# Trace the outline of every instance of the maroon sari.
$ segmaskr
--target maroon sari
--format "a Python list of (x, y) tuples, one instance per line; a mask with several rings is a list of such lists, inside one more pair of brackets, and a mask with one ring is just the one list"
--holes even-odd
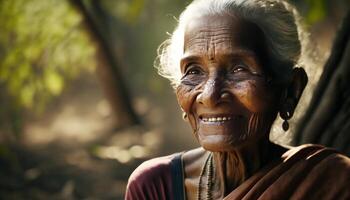
[[(291, 149), (284, 153), (279, 160), (269, 164), (249, 178), (223, 199), (228, 200), (257, 200), (275, 200), (294, 199), (298, 200), (302, 199), (307, 200), (350, 200), (350, 159), (334, 150), (317, 145), (303, 145)], [(138, 200), (142, 199), (149, 200), (167, 199), (172, 200), (180, 200), (185, 199), (183, 176), (183, 168), (180, 154), (170, 156), (153, 159), (144, 163), (138, 167), (130, 177), (127, 189), (126, 196), (126, 200)]]

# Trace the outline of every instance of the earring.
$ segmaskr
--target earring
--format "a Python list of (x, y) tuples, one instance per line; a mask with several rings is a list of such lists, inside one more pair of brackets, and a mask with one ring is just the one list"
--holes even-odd
[(281, 118), (285, 121), (282, 123), (282, 127), (284, 131), (288, 131), (289, 127), (289, 125), (288, 120), (291, 119), (296, 104), (294, 99), (288, 98), (284, 104), (282, 109), (282, 113), (281, 111), (280, 114)]
[(184, 121), (188, 121), (188, 116), (186, 112), (183, 112), (182, 115), (182, 117)]
[(289, 123), (288, 120), (284, 120), (282, 124), (282, 127), (284, 131), (288, 131), (289, 127)]
[(288, 119), (292, 118), (291, 117), (290, 111), (289, 113), (287, 110), (286, 115), (286, 117), (283, 122), (282, 125), (282, 127), (284, 131), (288, 131), (289, 127), (289, 124)]

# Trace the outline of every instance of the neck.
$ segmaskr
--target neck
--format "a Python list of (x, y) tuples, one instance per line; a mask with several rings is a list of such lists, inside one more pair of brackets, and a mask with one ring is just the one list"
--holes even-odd
[(215, 188), (219, 189), (221, 195), (225, 196), (233, 190), (249, 177), (257, 171), (269, 161), (269, 149), (271, 144), (268, 138), (263, 138), (258, 141), (252, 142), (244, 146), (228, 152), (213, 152), (213, 162), (215, 170)]

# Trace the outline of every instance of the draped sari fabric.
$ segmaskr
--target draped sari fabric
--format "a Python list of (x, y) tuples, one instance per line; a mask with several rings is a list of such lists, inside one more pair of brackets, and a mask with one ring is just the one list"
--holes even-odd
[(272, 163), (252, 176), (227, 196), (224, 200), (236, 200), (240, 199), (249, 200), (258, 199), (262, 200), (301, 199), (310, 200), (314, 199), (321, 200), (341, 200), (350, 199), (350, 159), (342, 155), (331, 149), (316, 145), (305, 145), (293, 148), (285, 153), (279, 162)]
[[(292, 148), (283, 154), (280, 159), (268, 164), (263, 168), (254, 174), (223, 199), (225, 200), (283, 200), (287, 199), (304, 200), (350, 200), (350, 158), (338, 153), (334, 150), (317, 145), (303, 145), (301, 146)], [(130, 200), (138, 199), (155, 200), (161, 199), (180, 200), (185, 199), (184, 189), (183, 170), (180, 154), (158, 158), (147, 161), (135, 170), (129, 180), (125, 199)]]

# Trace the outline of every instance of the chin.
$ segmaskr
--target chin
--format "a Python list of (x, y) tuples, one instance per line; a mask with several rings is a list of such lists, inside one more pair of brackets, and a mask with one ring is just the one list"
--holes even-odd
[(246, 143), (246, 138), (239, 138), (241, 139), (236, 138), (231, 135), (208, 135), (202, 136), (204, 135), (198, 135), (198, 139), (201, 146), (205, 149), (212, 152), (220, 152), (233, 151)]

